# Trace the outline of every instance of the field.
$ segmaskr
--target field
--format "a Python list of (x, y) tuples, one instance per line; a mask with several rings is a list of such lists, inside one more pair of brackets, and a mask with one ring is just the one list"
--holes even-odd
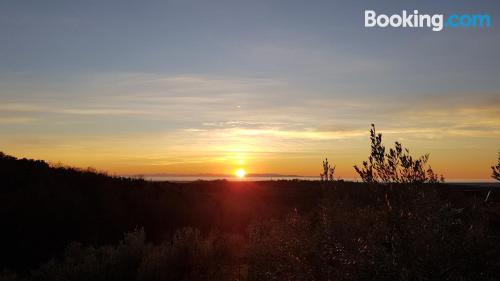
[(491, 208), (482, 202), (490, 188), (440, 184), (393, 184), (389, 185), (331, 181), (275, 181), (253, 182), (203, 181), (187, 183), (151, 182), (145, 180), (111, 177), (94, 171), (50, 166), (45, 162), (2, 156), (0, 162), (0, 175), (3, 181), (0, 191), (0, 220), (2, 224), (0, 235), (0, 260), (1, 280), (498, 280), (500, 269), (500, 246), (498, 224)]

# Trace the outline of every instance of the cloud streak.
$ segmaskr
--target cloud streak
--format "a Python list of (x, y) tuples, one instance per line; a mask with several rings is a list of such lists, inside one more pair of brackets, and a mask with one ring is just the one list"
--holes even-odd
[[(493, 145), (500, 137), (500, 103), (496, 93), (483, 93), (472, 96), (463, 94), (448, 95), (444, 94), (402, 98), (358, 96), (335, 94), (330, 96), (306, 91), (286, 80), (226, 78), (191, 75), (175, 76), (139, 73), (135, 74), (110, 74), (82, 77), (78, 83), (51, 92), (51, 99), (31, 99), (27, 103), (25, 97), (6, 96), (6, 102), (0, 105), (1, 146), (22, 155), (39, 155), (44, 158), (59, 160), (84, 166), (96, 165), (116, 171), (137, 172), (153, 170), (159, 172), (179, 172), (199, 166), (203, 169), (225, 169), (244, 158), (247, 163), (260, 163), (254, 169), (264, 169), (268, 172), (274, 172), (279, 162), (289, 158), (288, 168), (296, 173), (311, 174), (314, 168), (303, 166), (312, 158), (320, 158), (331, 153), (344, 158), (344, 165), (349, 168), (361, 151), (365, 150), (368, 125), (374, 121), (388, 140), (411, 140), (419, 145), (425, 144), (435, 149), (460, 146), (472, 137)], [(125, 164), (115, 159), (124, 159)], [(42, 92), (50, 91), (42, 88)]]

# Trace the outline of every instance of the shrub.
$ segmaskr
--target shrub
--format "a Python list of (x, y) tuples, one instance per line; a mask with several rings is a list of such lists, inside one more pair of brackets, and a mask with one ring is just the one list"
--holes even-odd
[[(4, 272), (0, 272), (0, 281), (15, 281), (19, 280), (16, 273), (6, 270), (2, 271)], [(2, 154), (0, 151), (0, 156), (1, 158)]]
[(334, 181), (334, 175), (336, 167), (337, 166), (333, 166), (333, 168), (328, 161), (327, 157), (324, 162), (323, 160), (323, 173), (320, 173), (321, 182), (322, 181)]
[(123, 240), (116, 246), (111, 245), (98, 248), (90, 247), (84, 247), (79, 243), (73, 243), (68, 246), (62, 260), (53, 260), (44, 265), (33, 273), (32, 280), (47, 280), (56, 281), (71, 280), (76, 281), (83, 280), (136, 280), (136, 273), (144, 254), (150, 251), (150, 245), (146, 244), (145, 239), (145, 234), (143, 229), (136, 229), (135, 231), (125, 234)]
[(491, 177), (499, 181), (500, 181), (500, 151), (498, 154), (498, 161), (496, 165), (495, 166), (491, 166), (492, 172)]
[(354, 168), (364, 182), (369, 183), (375, 183), (379, 182), (386, 183), (435, 183), (444, 181), (444, 178), (435, 174), (431, 167), (427, 165), (429, 158), (428, 154), (415, 158), (411, 156), (409, 150), (403, 147), (401, 143), (395, 141), (395, 148), (390, 148), (387, 154), (386, 149), (382, 142), (382, 134), (376, 132), (375, 126), (373, 123), (370, 130), (371, 152), (368, 161), (364, 161), (361, 168), (355, 165)]
[(498, 265), (496, 261), (498, 245), (491, 237), (487, 227), (487, 221), (479, 209), (457, 209), (447, 202), (440, 199), (436, 190), (404, 185), (397, 189), (382, 186), (383, 193), (373, 190), (368, 192), (376, 194), (378, 204), (363, 206), (352, 202), (350, 198), (338, 199), (337, 190), (328, 190), (332, 193), (314, 213), (301, 215), (294, 211), (285, 220), (273, 220), (253, 225), (250, 231), (249, 280), (496, 280)]
[[(231, 280), (234, 269), (230, 252), (227, 246), (230, 245), (226, 236), (213, 234), (204, 238), (197, 229), (187, 228), (178, 230), (172, 238), (156, 246), (146, 242), (143, 228), (125, 234), (124, 239), (116, 245), (108, 245), (97, 248), (91, 247), (84, 247), (78, 243), (73, 243), (68, 246), (62, 260), (53, 260), (34, 271), (29, 280), (44, 281), (67, 281), (114, 280), (118, 281), (133, 280), (147, 281), (158, 280), (194, 280)], [(16, 276), (4, 274), (4, 279), (8, 280)]]
[(139, 269), (139, 280), (149, 281), (158, 280), (230, 280), (233, 268), (232, 260), (226, 242), (226, 237), (217, 235), (213, 233), (206, 238), (203, 238), (198, 230), (190, 228), (185, 228), (176, 232), (172, 240), (165, 242), (158, 246), (153, 248), (145, 257)]

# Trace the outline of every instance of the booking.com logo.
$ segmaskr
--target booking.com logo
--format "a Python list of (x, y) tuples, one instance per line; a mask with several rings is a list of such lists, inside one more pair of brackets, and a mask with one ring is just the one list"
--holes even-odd
[(442, 14), (419, 14), (419, 10), (414, 10), (413, 13), (407, 13), (406, 9), (399, 14), (388, 15), (384, 14), (378, 14), (372, 10), (365, 10), (365, 27), (383, 27), (381, 28), (390, 27), (417, 28), (430, 28), (434, 31), (441, 31), (445, 28), (489, 28), (491, 25), (491, 19), (489, 14), (452, 14), (447, 16), (445, 21), (445, 16)]

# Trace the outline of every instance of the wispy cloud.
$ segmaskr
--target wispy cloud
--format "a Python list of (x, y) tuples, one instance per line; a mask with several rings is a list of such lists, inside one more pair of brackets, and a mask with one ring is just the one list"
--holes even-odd
[[(494, 93), (485, 93), (472, 96), (457, 93), (452, 100), (439, 95), (399, 98), (321, 94), (295, 87), (293, 82), (285, 80), (224, 78), (190, 75), (174, 76), (141, 73), (137, 74), (107, 74), (81, 78), (77, 84), (51, 92), (50, 98), (42, 99), (32, 98), (29, 103), (25, 97), (7, 96), (6, 101), (0, 105), (0, 125), (5, 128), (0, 134), (2, 147), (24, 153), (38, 152), (42, 158), (57, 155), (62, 161), (77, 159), (76, 165), (85, 163), (113, 167), (118, 170), (129, 169), (146, 170), (153, 165), (157, 169), (186, 169), (195, 165), (213, 166), (239, 163), (242, 159), (272, 168), (271, 163), (288, 159), (292, 166), (300, 167), (303, 160), (332, 153), (336, 155), (358, 155), (366, 145), (369, 124), (375, 122), (386, 138), (409, 140), (445, 148), (440, 142), (445, 139), (448, 147), (458, 147), (469, 138), (480, 138), (489, 144), (500, 137), (500, 102)], [(349, 168), (354, 163), (345, 156)], [(22, 125), (14, 129), (11, 125)]]
[(0, 104), (0, 112), (42, 112), (47, 110), (48, 109), (43, 106), (38, 104), (29, 103), (18, 102), (14, 103), (4, 103)]
[(106, 115), (110, 116), (119, 115), (133, 115), (150, 114), (146, 111), (134, 110), (125, 109), (107, 108), (68, 108), (70, 109), (53, 110), (49, 112), (54, 113), (77, 115), (84, 115), (97, 116)]
[(35, 118), (23, 117), (0, 117), (0, 124), (8, 125), (12, 125), (28, 124), (33, 122), (37, 120)]

